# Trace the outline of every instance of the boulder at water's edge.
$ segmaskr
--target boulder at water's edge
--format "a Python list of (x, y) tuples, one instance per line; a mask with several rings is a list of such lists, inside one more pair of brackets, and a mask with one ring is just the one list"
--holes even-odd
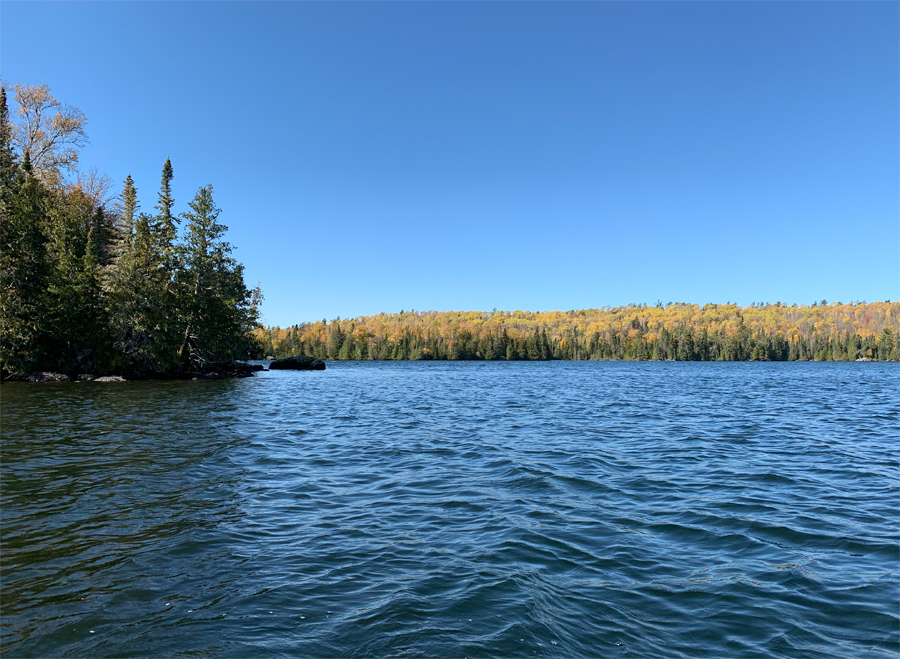
[(324, 361), (309, 356), (301, 355), (301, 356), (285, 358), (272, 361), (269, 365), (269, 370), (325, 370), (326, 366)]

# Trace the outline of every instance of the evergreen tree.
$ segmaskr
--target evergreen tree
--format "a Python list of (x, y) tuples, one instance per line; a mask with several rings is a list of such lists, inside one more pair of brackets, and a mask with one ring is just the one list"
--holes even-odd
[(87, 236), (91, 222), (92, 204), (79, 189), (67, 194), (58, 189), (50, 193), (45, 225), (48, 236), (48, 252), (52, 265), (49, 274), (47, 290), (48, 305), (45, 309), (45, 322), (49, 331), (45, 341), (54, 360), (46, 366), (57, 371), (74, 370), (81, 371), (89, 362), (88, 348), (85, 344), (85, 324), (88, 320), (81, 309), (82, 288), (84, 284), (84, 259), (88, 244)]
[[(84, 118), (77, 110), (60, 105), (44, 87), (17, 86), (19, 103), (40, 122), (43, 109), (53, 109), (53, 117), (72, 120), (57, 134), (33, 134), (24, 143), (10, 122), (6, 89), (0, 86), (0, 343), (0, 367), (6, 375), (48, 369), (70, 373), (111, 371), (129, 374), (174, 374), (180, 369), (212, 369), (249, 354), (262, 293), (245, 287), (242, 266), (231, 257), (231, 246), (221, 238), (226, 228), (218, 223), (211, 188), (201, 188), (185, 216), (191, 222), (186, 240), (179, 244), (172, 189), (173, 169), (169, 159), (164, 164), (155, 215), (138, 214), (137, 193), (131, 175), (125, 179), (120, 216), (106, 211), (91, 186), (65, 185), (57, 174), (77, 161), (77, 147), (83, 137)], [(40, 146), (43, 179), (32, 169), (33, 145)], [(23, 154), (20, 166), (12, 146), (17, 143)], [(297, 349), (304, 347), (296, 335)]]
[(352, 327), (351, 329), (344, 338), (343, 342), (338, 352), (338, 359), (345, 360), (354, 359), (356, 348), (352, 330)]
[(342, 347), (344, 339), (344, 333), (343, 333), (339, 322), (334, 322), (331, 327), (330, 334), (328, 357), (335, 360), (339, 358), (340, 351)]
[(121, 234), (122, 242), (131, 243), (135, 229), (136, 214), (138, 210), (139, 206), (137, 198), (137, 192), (130, 174), (125, 179), (123, 192), (121, 196), (122, 200)]
[(231, 256), (232, 246), (221, 238), (228, 228), (218, 222), (220, 210), (215, 207), (212, 185), (199, 188), (193, 201), (189, 203), (190, 211), (184, 214), (187, 233), (180, 260), (185, 265), (180, 274), (185, 286), (184, 313), (184, 331), (180, 354), (182, 368), (195, 370), (225, 366), (246, 355), (251, 348), (249, 334), (257, 322), (260, 292), (246, 289), (243, 278), (243, 267)]
[(154, 237), (156, 241), (156, 248), (166, 265), (170, 266), (175, 254), (175, 242), (177, 238), (177, 220), (172, 211), (174, 204), (174, 199), (172, 195), (171, 184), (174, 175), (171, 162), (168, 158), (164, 164), (161, 179), (161, 184), (156, 207), (158, 212), (153, 228)]
[(894, 352), (895, 352), (895, 345), (894, 334), (891, 328), (884, 328), (878, 340), (877, 347), (877, 354), (879, 359), (884, 360), (889, 360), (896, 359)]
[[(24, 372), (42, 367), (48, 352), (46, 343), (47, 333), (46, 321), (48, 308), (47, 290), (50, 272), (50, 263), (47, 251), (47, 237), (44, 230), (45, 212), (48, 202), (48, 192), (32, 172), (29, 158), (26, 153), (21, 167), (8, 181), (4, 180), (0, 213), (0, 237), (3, 241), (0, 254), (0, 368), (9, 373)], [(1, 131), (3, 141), (0, 145), (0, 159), (11, 158), (8, 127)]]
[(157, 215), (152, 218), (146, 218), (149, 231), (149, 246), (141, 245), (141, 261), (148, 269), (148, 275), (144, 282), (143, 303), (149, 351), (153, 358), (143, 361), (156, 372), (169, 372), (182, 363), (179, 347), (183, 346), (182, 291), (179, 287), (177, 275), (182, 266), (178, 261), (177, 230), (177, 220), (172, 213), (174, 202), (171, 189), (173, 170), (171, 162), (168, 158), (163, 167), (160, 190), (156, 207)]
[(0, 87), (0, 212), (4, 213), (8, 211), (12, 199), (14, 184), (18, 171), (18, 167), (12, 147), (12, 129), (9, 119), (9, 112), (7, 102), (7, 96), (5, 87)]
[(111, 244), (110, 227), (102, 207), (98, 207), (94, 213), (88, 232), (79, 280), (77, 284), (77, 306), (82, 318), (83, 335), (80, 341), (78, 369), (85, 372), (106, 372), (112, 365), (112, 338), (110, 333), (109, 312), (105, 298), (104, 281), (105, 270), (110, 264), (110, 248)]
[(163, 272), (159, 265), (160, 260), (154, 249), (151, 218), (142, 212), (134, 221), (134, 233), (130, 240), (123, 241), (114, 272), (111, 277), (109, 298), (112, 309), (112, 332), (117, 354), (116, 363), (120, 369), (132, 374), (161, 373), (171, 369), (179, 360), (162, 330), (167, 324), (163, 316), (166, 312), (163, 304), (169, 275)]

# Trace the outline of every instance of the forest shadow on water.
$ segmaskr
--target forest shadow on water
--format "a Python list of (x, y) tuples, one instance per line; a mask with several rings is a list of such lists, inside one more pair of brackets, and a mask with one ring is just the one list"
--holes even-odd
[(2, 656), (139, 656), (797, 657), (897, 657), (900, 638), (898, 453), (900, 365), (891, 363), (331, 362), (326, 372), (267, 372), (241, 380), (2, 385)]

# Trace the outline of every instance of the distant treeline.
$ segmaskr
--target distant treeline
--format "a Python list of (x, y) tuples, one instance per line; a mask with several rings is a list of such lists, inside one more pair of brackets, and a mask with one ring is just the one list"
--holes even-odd
[(636, 360), (725, 361), (809, 361), (898, 360), (899, 302), (828, 304), (824, 301), (810, 305), (756, 304), (743, 308), (733, 304), (675, 304), (640, 305), (561, 312), (418, 312), (414, 311), (300, 324), (284, 329), (277, 327), (256, 330), (263, 354), (279, 358), (303, 353), (322, 359), (351, 360)]
[(45, 86), (15, 85), (16, 123), (10, 120), (5, 89), (0, 90), (0, 325), (0, 367), (5, 376), (46, 370), (74, 374), (170, 375), (223, 369), (259, 349), (250, 332), (257, 326), (258, 291), (249, 291), (244, 283), (242, 266), (231, 257), (231, 246), (222, 239), (226, 227), (220, 224), (210, 185), (199, 189), (187, 212), (175, 216), (171, 185), (174, 170), (166, 160), (154, 213), (140, 213), (135, 186), (129, 175), (121, 195), (110, 194), (110, 179), (93, 172), (68, 181), (65, 174), (75, 172), (86, 121), (81, 112), (54, 99)]

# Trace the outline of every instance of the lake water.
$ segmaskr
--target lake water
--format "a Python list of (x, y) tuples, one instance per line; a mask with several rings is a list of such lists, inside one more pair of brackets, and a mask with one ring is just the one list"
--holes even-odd
[(2, 656), (255, 657), (898, 657), (900, 597), (900, 365), (872, 363), (331, 363), (326, 372), (265, 372), (254, 378), (227, 381), (39, 384), (13, 383), (2, 385)]

